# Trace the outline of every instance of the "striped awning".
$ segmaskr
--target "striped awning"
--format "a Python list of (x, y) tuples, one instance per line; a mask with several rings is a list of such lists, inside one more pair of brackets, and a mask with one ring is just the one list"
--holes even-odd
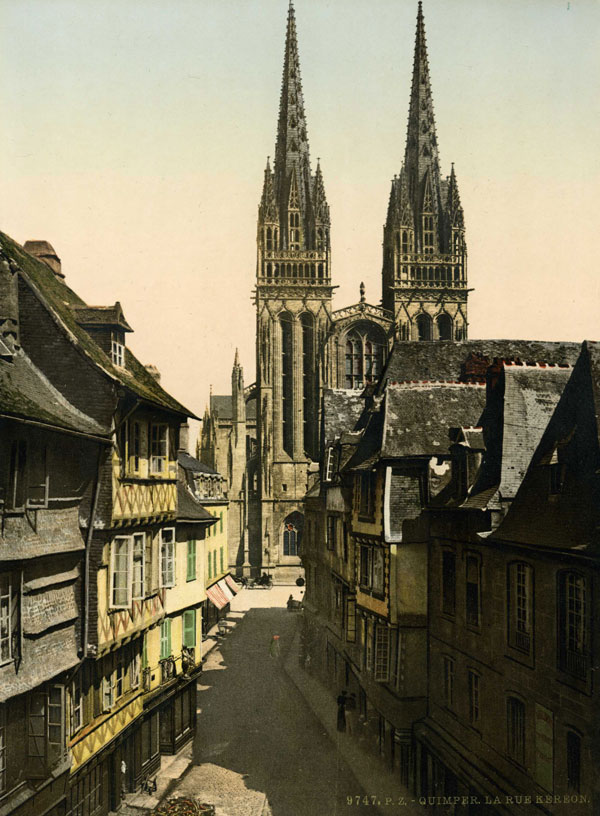
[(236, 594), (239, 592), (240, 588), (231, 575), (227, 574), (225, 577), (225, 581), (233, 593)]
[(205, 590), (209, 599), (217, 609), (221, 609), (229, 604), (230, 600), (220, 587), (221, 580)]

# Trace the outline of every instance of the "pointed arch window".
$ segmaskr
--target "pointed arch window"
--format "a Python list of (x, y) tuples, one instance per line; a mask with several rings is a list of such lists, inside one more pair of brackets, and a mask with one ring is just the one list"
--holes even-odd
[(296, 557), (300, 555), (300, 549), (304, 519), (303, 515), (296, 511), (287, 516), (283, 524), (282, 535), (282, 550), (284, 556), (289, 556)]
[(350, 331), (346, 338), (345, 351), (345, 387), (351, 389), (362, 388), (366, 383), (374, 381), (382, 371), (385, 339), (382, 333), (371, 327), (363, 329), (359, 328)]
[(271, 227), (267, 227), (266, 232), (266, 251), (270, 253), (273, 249), (273, 231)]
[(280, 316), (282, 363), (282, 427), (283, 447), (289, 455), (293, 455), (293, 345), (292, 330), (293, 316), (288, 312), (284, 312)]
[(440, 340), (452, 340), (452, 320), (449, 315), (445, 313), (441, 313), (436, 319), (436, 323), (438, 332), (438, 336)]
[(420, 341), (428, 341), (432, 339), (432, 322), (430, 316), (424, 313), (422, 313), (417, 316), (416, 323), (418, 339)]
[(434, 250), (434, 218), (432, 214), (426, 213), (423, 216), (423, 250), (424, 254), (433, 254)]

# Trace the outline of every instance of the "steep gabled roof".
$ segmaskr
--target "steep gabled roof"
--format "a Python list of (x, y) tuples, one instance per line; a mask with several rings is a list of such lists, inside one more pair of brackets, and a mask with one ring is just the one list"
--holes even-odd
[(79, 310), (90, 308), (80, 297), (52, 272), (48, 265), (29, 254), (10, 237), (0, 232), (0, 247), (17, 265), (23, 278), (81, 354), (112, 380), (121, 384), (140, 398), (159, 407), (187, 416), (196, 416), (167, 393), (154, 378), (150, 375), (129, 349), (125, 348), (125, 367), (115, 367), (107, 355), (78, 322), (77, 314)]
[(523, 479), (533, 453), (559, 400), (572, 372), (572, 368), (531, 366), (503, 364), (497, 375), (497, 382), (489, 389), (485, 412), (482, 418), (486, 449), (478, 475), (464, 506), (482, 509), (501, 500), (513, 500)]
[(450, 445), (449, 428), (463, 425), (471, 425), (477, 422), (485, 406), (485, 388), (480, 384), (439, 383), (388, 385), (379, 408), (375, 408), (368, 417), (364, 431), (356, 452), (349, 464), (351, 468), (365, 469), (372, 468), (379, 460), (413, 457), (448, 455)]
[[(575, 550), (581, 554), (597, 558), (600, 554), (600, 431), (598, 420), (600, 413), (600, 346), (587, 340), (583, 345), (579, 359), (546, 426), (530, 456), (527, 469), (518, 491), (503, 521), (491, 535), (489, 540), (503, 540), (538, 547)], [(555, 464), (560, 470), (559, 489), (551, 490), (550, 469)]]

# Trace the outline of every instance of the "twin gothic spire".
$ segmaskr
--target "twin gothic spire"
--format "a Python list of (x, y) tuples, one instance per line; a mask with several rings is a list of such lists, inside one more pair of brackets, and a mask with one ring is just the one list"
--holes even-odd
[[(320, 249), (319, 236), (324, 236), (328, 247), (330, 218), (321, 169), (318, 164), (315, 175), (311, 174), (308, 136), (300, 71), (294, 6), (289, 2), (284, 61), (274, 166), (267, 162), (259, 212), (260, 222), (278, 225), (278, 249)], [(441, 180), (422, 3), (418, 2), (418, 9), (412, 81), (404, 162), (399, 176), (393, 179), (386, 228), (407, 227), (415, 232), (415, 252), (423, 248), (423, 214), (434, 216), (434, 251), (444, 252), (450, 240), (451, 228), (464, 228), (464, 220), (454, 169), (448, 178)], [(298, 223), (299, 232), (292, 225)]]

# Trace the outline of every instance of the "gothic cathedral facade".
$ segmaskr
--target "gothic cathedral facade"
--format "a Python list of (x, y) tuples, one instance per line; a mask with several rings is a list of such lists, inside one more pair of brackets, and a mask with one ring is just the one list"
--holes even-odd
[(318, 476), (321, 396), (325, 388), (357, 390), (378, 378), (392, 343), (467, 339), (467, 285), (464, 219), (454, 170), (444, 179), (440, 174), (422, 7), (419, 2), (407, 139), (403, 166), (393, 180), (384, 230), (381, 305), (367, 304), (361, 283), (359, 303), (334, 311), (331, 259), (330, 217), (321, 165), (312, 172), (300, 69), (294, 7), (289, 3), (278, 125), (273, 166), (267, 161), (258, 216), (255, 302), (256, 310), (256, 383), (246, 389), (236, 352), (231, 396), (212, 396), (204, 421), (198, 452), (202, 461), (228, 475), (230, 516), (229, 540), (231, 569), (246, 576), (268, 571), (276, 582), (287, 583), (300, 576), (304, 496)]

